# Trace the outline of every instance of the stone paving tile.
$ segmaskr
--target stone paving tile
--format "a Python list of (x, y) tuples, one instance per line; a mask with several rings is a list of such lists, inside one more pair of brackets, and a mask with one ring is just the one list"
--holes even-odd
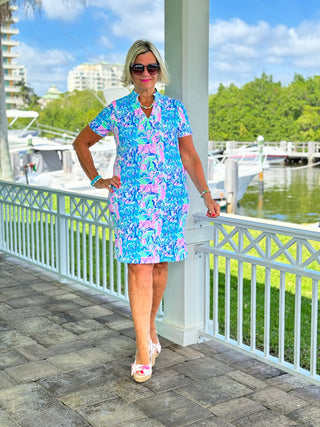
[(86, 341), (94, 345), (102, 346), (104, 344), (113, 337), (120, 337), (120, 334), (117, 333), (112, 330), (105, 328), (100, 328), (100, 329), (82, 333), (78, 335), (78, 338), (82, 340)]
[(295, 410), (310, 405), (306, 401), (289, 395), (283, 391), (273, 387), (257, 391), (251, 394), (250, 398), (253, 400), (262, 404), (266, 407), (281, 413), (286, 414)]
[(25, 334), (30, 336), (39, 332), (39, 331), (44, 332), (52, 330), (62, 330), (60, 326), (50, 320), (46, 317), (42, 316), (37, 316), (33, 317), (27, 318), (22, 322), (18, 319), (12, 320), (11, 323), (16, 329)]
[(238, 362), (235, 367), (240, 370), (246, 373), (259, 379), (263, 380), (285, 374), (283, 373), (285, 372), (273, 366), (267, 364), (259, 360), (253, 358), (249, 359), (242, 362)]
[(294, 376), (290, 374), (284, 374), (279, 376), (271, 378), (266, 380), (266, 385), (272, 387), (276, 387), (286, 392), (306, 386), (310, 385), (310, 382), (303, 378), (298, 376)]
[(113, 314), (111, 310), (108, 309), (98, 305), (93, 305), (95, 306), (84, 307), (76, 310), (70, 310), (69, 313), (70, 314), (76, 318), (80, 320), (84, 319), (97, 318), (108, 315)]
[(174, 390), (174, 389), (186, 386), (191, 383), (192, 380), (185, 376), (171, 369), (163, 368), (165, 369), (158, 369), (158, 364), (157, 362), (155, 367), (154, 367), (152, 376), (150, 380), (146, 383), (146, 387), (147, 387), (155, 393), (160, 392)]
[(35, 344), (35, 341), (29, 337), (15, 330), (10, 330), (6, 331), (0, 332), (0, 351), (4, 349), (8, 350), (16, 347)]
[(135, 405), (141, 409), (146, 415), (160, 422), (166, 426), (173, 426), (175, 427), (187, 425), (197, 421), (203, 420), (212, 416), (211, 412), (204, 408), (202, 408), (198, 405), (172, 391), (159, 394), (152, 397), (144, 398), (135, 402)]
[(289, 418), (285, 416), (268, 409), (255, 413), (237, 420), (233, 421), (233, 424), (237, 427), (246, 427), (250, 426), (265, 427), (269, 427), (274, 426), (272, 427), (287, 426), (298, 426), (299, 424)]
[(31, 317), (44, 316), (48, 313), (47, 312), (44, 308), (41, 307), (36, 305), (37, 306), (26, 307), (15, 309), (10, 310), (5, 312), (6, 313), (0, 313), (0, 317), (4, 318), (7, 322), (13, 320), (17, 322), (19, 319), (22, 323), (26, 318)]
[(143, 384), (139, 384), (129, 378), (129, 374), (121, 379), (117, 378), (111, 381), (108, 380), (107, 382), (109, 389), (115, 393), (118, 396), (128, 403), (131, 403), (142, 398), (147, 397), (154, 396), (154, 392), (150, 390), (153, 388), (150, 387), (150, 383), (153, 378), (149, 381)]
[(235, 380), (253, 390), (257, 390), (262, 389), (268, 387), (268, 384), (264, 381), (258, 379), (241, 371), (233, 371), (229, 373), (226, 375), (230, 378)]
[(313, 384), (309, 384), (302, 387), (300, 387), (291, 391), (290, 390), (289, 396), (294, 396), (305, 400), (309, 403), (315, 404), (316, 405), (320, 407), (320, 387)]
[(103, 325), (101, 323), (94, 319), (86, 319), (84, 320), (75, 321), (64, 323), (62, 324), (63, 328), (73, 333), (78, 335), (81, 334), (88, 332), (92, 332), (101, 329), (103, 329)]
[(0, 354), (0, 369), (2, 369), (13, 366), (18, 365), (20, 365), (28, 361), (27, 360), (27, 359), (14, 349), (15, 350), (1, 351)]
[(191, 382), (187, 386), (178, 388), (176, 392), (201, 406), (206, 407), (231, 399), (238, 397), (245, 396), (253, 392), (252, 390), (234, 380), (224, 376), (220, 376), (216, 377), (208, 378), (205, 380)]
[(12, 367), (5, 369), (5, 373), (12, 378), (18, 383), (26, 383), (36, 381), (41, 378), (44, 378), (48, 376), (53, 375), (59, 372), (57, 368), (50, 363), (51, 362), (44, 360), (36, 362), (30, 362), (25, 364)]
[(310, 406), (294, 411), (287, 415), (289, 417), (296, 421), (297, 423), (308, 426), (312, 426), (319, 427), (320, 425), (320, 407)]
[(125, 337), (119, 333), (113, 333), (106, 337), (105, 341), (102, 343), (100, 343), (100, 348), (112, 354), (117, 358), (130, 356), (134, 357), (136, 349), (135, 341)]
[[(11, 308), (11, 307), (5, 303), (1, 302), (3, 303), (0, 303), (0, 313), (4, 313), (12, 309)], [(0, 297), (1, 299), (1, 295)]]
[(201, 357), (204, 357), (204, 354), (198, 351), (193, 349), (190, 347), (183, 347), (177, 344), (170, 344), (168, 347), (168, 349), (179, 354), (186, 360), (190, 360), (197, 359)]
[(105, 385), (101, 385), (103, 386), (98, 386), (89, 388), (84, 390), (75, 392), (67, 395), (62, 396), (60, 399), (64, 404), (74, 409), (78, 409), (85, 406), (88, 406), (103, 402), (110, 399), (118, 399), (119, 397), (118, 395), (111, 391), (109, 387)]
[(45, 346), (51, 346), (59, 343), (63, 343), (73, 341), (75, 341), (79, 339), (77, 335), (71, 333), (65, 330), (58, 325), (56, 325), (50, 329), (33, 333), (31, 337), (38, 343)]
[(229, 422), (224, 419), (215, 416), (212, 417), (201, 421), (195, 422), (197, 423), (188, 424), (188, 427), (198, 427), (202, 426), (209, 427), (234, 427), (234, 424), (229, 423)]
[(48, 349), (45, 347), (37, 343), (35, 343), (31, 345), (27, 345), (16, 347), (17, 352), (19, 352), (26, 360), (31, 361), (46, 359), (48, 356)]
[(23, 384), (13, 387), (1, 390), (0, 391), (0, 406), (14, 419), (19, 423), (26, 415), (36, 417), (40, 412), (56, 405), (57, 401), (54, 397), (38, 384), (34, 383), (27, 384)]
[(171, 350), (168, 348), (162, 348), (161, 355), (162, 356), (157, 358), (157, 367), (160, 368), (167, 368), (174, 365), (180, 364), (188, 360), (188, 358), (183, 356), (180, 354)]
[(133, 323), (131, 318), (127, 318), (117, 313), (114, 313), (109, 315), (100, 317), (97, 320), (103, 325), (113, 330), (120, 331), (123, 329), (129, 328), (133, 326)]
[(192, 360), (172, 367), (178, 372), (195, 380), (204, 380), (210, 377), (227, 374), (233, 370), (233, 368), (219, 361), (214, 360), (208, 357), (202, 357), (204, 358)]
[(231, 422), (234, 420), (248, 416), (257, 412), (259, 412), (265, 409), (264, 406), (249, 399), (245, 397), (242, 397), (230, 400), (225, 402), (217, 404), (211, 407), (210, 406), (210, 410), (216, 415)]
[(1, 371), (0, 372), (0, 389), (3, 389), (12, 387), (16, 385), (17, 385), (15, 381), (6, 374), (5, 372)]
[(78, 351), (66, 353), (67, 354), (61, 354), (49, 358), (48, 361), (62, 371), (67, 372), (78, 368), (97, 365), (100, 365), (101, 363), (110, 361), (114, 359), (113, 355), (109, 354), (101, 349), (97, 348), (89, 348)]
[(62, 404), (56, 403), (54, 406), (44, 410), (39, 413), (21, 419), (19, 423), (21, 427), (88, 427), (92, 426), (82, 417), (76, 412), (67, 407), (63, 406)]
[(74, 341), (68, 342), (59, 343), (51, 346), (47, 348), (46, 358), (47, 356), (47, 358), (55, 356), (73, 352), (93, 347), (90, 343), (84, 340), (79, 339)]
[(19, 427), (19, 424), (18, 424), (4, 411), (0, 409), (0, 426), (3, 427)]
[(121, 364), (120, 369), (116, 370), (117, 365), (119, 365), (117, 362), (110, 362), (99, 366), (88, 367), (71, 371), (67, 373), (62, 374), (46, 378), (39, 381), (40, 384), (55, 396), (59, 397), (89, 388), (89, 387), (100, 386), (111, 383), (114, 381), (128, 380), (130, 373), (129, 369), (126, 365), (126, 369), (121, 369)]
[(79, 409), (79, 414), (95, 427), (117, 427), (120, 425), (130, 425), (131, 422), (137, 422), (142, 419), (146, 418), (145, 414), (134, 404), (128, 404), (120, 398), (116, 399), (113, 399)]

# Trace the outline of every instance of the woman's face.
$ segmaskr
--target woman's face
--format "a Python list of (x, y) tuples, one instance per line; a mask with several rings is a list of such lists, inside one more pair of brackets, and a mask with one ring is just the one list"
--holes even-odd
[[(154, 89), (158, 79), (158, 74), (150, 75), (145, 67), (143, 73), (140, 75), (136, 75), (131, 71), (131, 76), (136, 92), (139, 93), (142, 91)], [(148, 53), (138, 55), (135, 60), (133, 64), (140, 64), (144, 65), (155, 64), (158, 62), (152, 52), (146, 52)]]

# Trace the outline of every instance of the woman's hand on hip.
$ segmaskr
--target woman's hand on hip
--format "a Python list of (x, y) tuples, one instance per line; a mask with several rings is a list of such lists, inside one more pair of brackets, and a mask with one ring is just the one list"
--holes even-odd
[(119, 177), (117, 176), (113, 176), (112, 178), (108, 178), (104, 179), (105, 178), (101, 178), (95, 183), (94, 187), (98, 189), (102, 189), (104, 188), (108, 189), (112, 194), (114, 191), (111, 187), (112, 186), (116, 188), (118, 188), (121, 186), (121, 182)]

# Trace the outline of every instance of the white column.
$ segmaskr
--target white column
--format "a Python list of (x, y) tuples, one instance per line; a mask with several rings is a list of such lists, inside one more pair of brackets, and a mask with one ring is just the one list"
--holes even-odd
[[(196, 1), (192, 0), (165, 0), (165, 56), (171, 78), (171, 83), (166, 89), (166, 95), (182, 100), (187, 110), (191, 123), (195, 145), (204, 167), (205, 173), (207, 172), (208, 132), (208, 66), (209, 44), (209, 0)], [(188, 260), (170, 264), (168, 285), (165, 293), (164, 318), (158, 322), (157, 327), (160, 335), (172, 340), (182, 346), (198, 342), (199, 332), (204, 323), (204, 259), (195, 255), (194, 247), (211, 239), (209, 228), (199, 229), (193, 229), (192, 213), (206, 210), (197, 191), (189, 179), (190, 208), (187, 222), (186, 237), (189, 255)]]

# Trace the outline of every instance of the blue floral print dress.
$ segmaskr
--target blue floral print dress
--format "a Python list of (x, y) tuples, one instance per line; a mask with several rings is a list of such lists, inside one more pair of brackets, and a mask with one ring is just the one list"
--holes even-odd
[(142, 264), (179, 261), (185, 259), (187, 255), (184, 233), (189, 201), (186, 179), (186, 172), (181, 161), (178, 138), (192, 134), (188, 117), (182, 102), (155, 91), (153, 109), (149, 118), (145, 115), (140, 106), (137, 92), (132, 93), (113, 102), (104, 109), (98, 115), (89, 125), (94, 132), (103, 137), (112, 131), (116, 142), (117, 151), (114, 166), (114, 175), (120, 177), (121, 183), (120, 188), (114, 188), (114, 192), (109, 194), (109, 210), (115, 226), (115, 258), (124, 263)]

